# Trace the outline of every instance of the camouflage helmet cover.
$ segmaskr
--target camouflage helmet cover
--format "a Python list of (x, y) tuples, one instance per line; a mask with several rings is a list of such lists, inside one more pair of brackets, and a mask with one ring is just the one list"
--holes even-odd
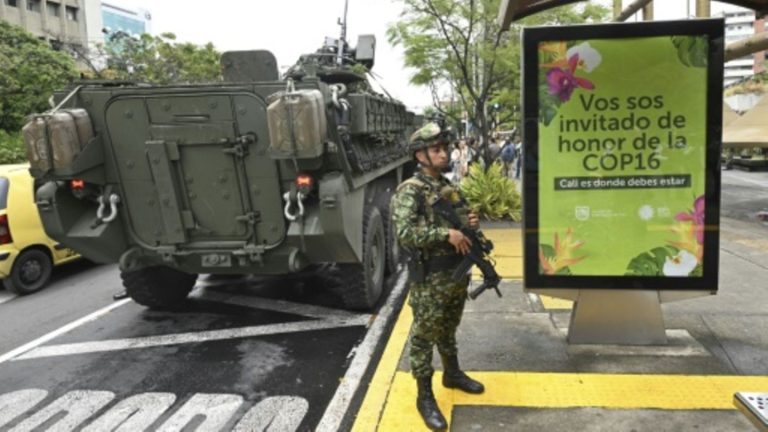
[(411, 151), (417, 151), (431, 146), (437, 144), (450, 143), (451, 139), (451, 131), (447, 128), (441, 128), (440, 125), (434, 122), (430, 122), (421, 127), (412, 134), (409, 141)]

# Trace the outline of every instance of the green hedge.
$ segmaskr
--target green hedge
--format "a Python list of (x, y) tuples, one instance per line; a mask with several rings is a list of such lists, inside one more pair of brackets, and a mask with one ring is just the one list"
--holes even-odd
[(0, 130), (0, 164), (11, 164), (27, 162), (26, 154), (21, 133), (9, 133), (3, 130)]

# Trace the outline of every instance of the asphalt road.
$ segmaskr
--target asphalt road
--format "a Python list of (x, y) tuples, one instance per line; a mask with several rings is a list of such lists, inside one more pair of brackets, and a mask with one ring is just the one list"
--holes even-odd
[[(148, 428), (165, 431), (212, 430), (268, 430), (272, 431), (337, 430), (344, 421), (348, 406), (386, 330), (387, 323), (403, 290), (387, 293), (380, 315), (354, 313), (336, 308), (338, 300), (321, 287), (321, 280), (263, 282), (250, 278), (215, 280), (201, 279), (184, 308), (173, 312), (151, 311), (128, 300), (112, 301), (112, 294), (122, 289), (116, 265), (98, 266), (82, 262), (57, 269), (55, 280), (44, 290), (28, 297), (12, 298), (0, 305), (0, 431), (141, 430)], [(390, 289), (398, 282), (393, 279), (388, 284)]]
[(722, 172), (721, 217), (726, 217), (748, 222), (753, 222), (759, 224), (765, 224), (758, 217), (758, 212), (768, 212), (768, 172), (748, 172), (736, 170)]

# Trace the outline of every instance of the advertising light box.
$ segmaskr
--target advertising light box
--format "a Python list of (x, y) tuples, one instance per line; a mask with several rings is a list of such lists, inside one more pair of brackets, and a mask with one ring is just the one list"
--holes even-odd
[(723, 20), (695, 20), (691, 21), (526, 28), (523, 33), (524, 141), (524, 260), (526, 288), (690, 289), (716, 291), (718, 275), (720, 175), (723, 55)]

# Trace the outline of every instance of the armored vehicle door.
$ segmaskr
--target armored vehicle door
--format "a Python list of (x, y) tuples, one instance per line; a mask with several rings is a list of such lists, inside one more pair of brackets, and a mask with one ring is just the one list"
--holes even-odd
[(186, 246), (204, 248), (226, 248), (254, 246), (267, 249), (281, 243), (285, 233), (279, 178), (276, 165), (267, 155), (268, 139), (265, 102), (253, 94), (197, 91), (190, 94), (190, 89), (184, 89), (185, 94), (135, 95), (117, 96), (106, 108), (107, 129), (123, 191), (123, 204), (129, 215), (131, 233), (136, 241), (150, 248)]

